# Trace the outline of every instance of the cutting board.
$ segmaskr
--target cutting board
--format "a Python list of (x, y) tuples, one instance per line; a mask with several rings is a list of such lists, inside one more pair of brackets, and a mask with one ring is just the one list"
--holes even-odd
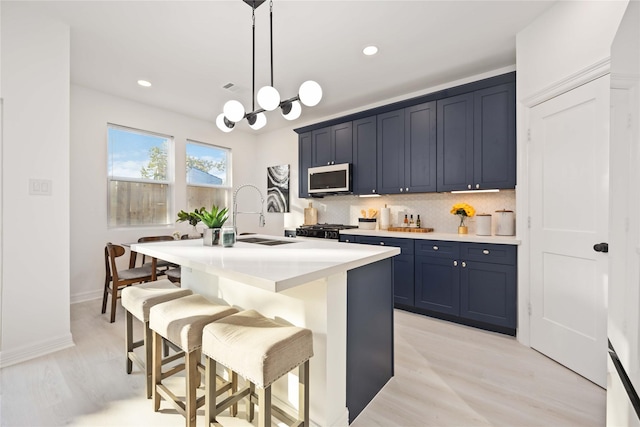
[(389, 227), (387, 231), (394, 232), (407, 232), (420, 233), (433, 232), (434, 230), (433, 228), (429, 228), (407, 227)]

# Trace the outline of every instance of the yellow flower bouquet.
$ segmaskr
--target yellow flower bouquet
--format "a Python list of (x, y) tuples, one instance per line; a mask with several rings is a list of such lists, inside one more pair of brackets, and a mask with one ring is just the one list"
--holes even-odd
[(459, 227), (465, 227), (464, 221), (466, 217), (471, 217), (475, 215), (475, 209), (471, 206), (465, 203), (457, 203), (451, 208), (451, 213), (460, 217), (460, 223)]

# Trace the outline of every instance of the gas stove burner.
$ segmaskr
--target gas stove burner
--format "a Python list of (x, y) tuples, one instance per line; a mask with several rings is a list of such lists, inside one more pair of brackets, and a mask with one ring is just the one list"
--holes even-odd
[(339, 239), (339, 230), (349, 229), (353, 228), (357, 228), (357, 226), (338, 224), (331, 224), (323, 223), (325, 224), (306, 225), (296, 228), (296, 236), (305, 237), (325, 238), (330, 239)]

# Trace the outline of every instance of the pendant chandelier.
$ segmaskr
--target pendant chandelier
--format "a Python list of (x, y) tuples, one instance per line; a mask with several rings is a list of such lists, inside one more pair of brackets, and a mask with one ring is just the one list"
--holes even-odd
[(270, 1), (270, 46), (271, 68), (271, 85), (262, 87), (258, 92), (257, 99), (260, 108), (255, 109), (255, 9), (261, 5), (266, 0), (242, 0), (252, 8), (252, 31), (253, 41), (252, 76), (253, 80), (252, 87), (252, 111), (247, 113), (242, 103), (236, 100), (230, 100), (224, 104), (223, 113), (219, 114), (216, 120), (217, 127), (224, 132), (229, 132), (233, 130), (236, 123), (246, 118), (249, 125), (252, 129), (257, 130), (265, 126), (267, 121), (264, 111), (273, 111), (279, 107), (284, 118), (288, 120), (296, 120), (300, 115), (302, 110), (301, 103), (308, 107), (312, 107), (318, 104), (322, 97), (322, 89), (317, 82), (309, 80), (302, 83), (296, 96), (282, 100), (278, 91), (274, 86), (273, 81), (273, 1)]

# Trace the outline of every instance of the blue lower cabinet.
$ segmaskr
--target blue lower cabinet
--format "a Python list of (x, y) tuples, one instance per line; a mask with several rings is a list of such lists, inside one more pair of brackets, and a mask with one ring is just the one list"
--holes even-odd
[(418, 255), (415, 259), (415, 307), (449, 315), (458, 316), (460, 311), (460, 271), (457, 265), (457, 260), (441, 257)]
[(372, 236), (341, 235), (339, 241), (352, 243), (395, 246), (401, 248), (401, 254), (393, 258), (394, 304), (398, 308), (488, 330), (515, 336), (517, 323), (517, 247), (512, 245), (502, 245), (402, 238), (383, 238)]
[(512, 265), (493, 264), (473, 261), (466, 261), (461, 271), (460, 293), (460, 316), (463, 318), (515, 329), (516, 325), (516, 267)]

